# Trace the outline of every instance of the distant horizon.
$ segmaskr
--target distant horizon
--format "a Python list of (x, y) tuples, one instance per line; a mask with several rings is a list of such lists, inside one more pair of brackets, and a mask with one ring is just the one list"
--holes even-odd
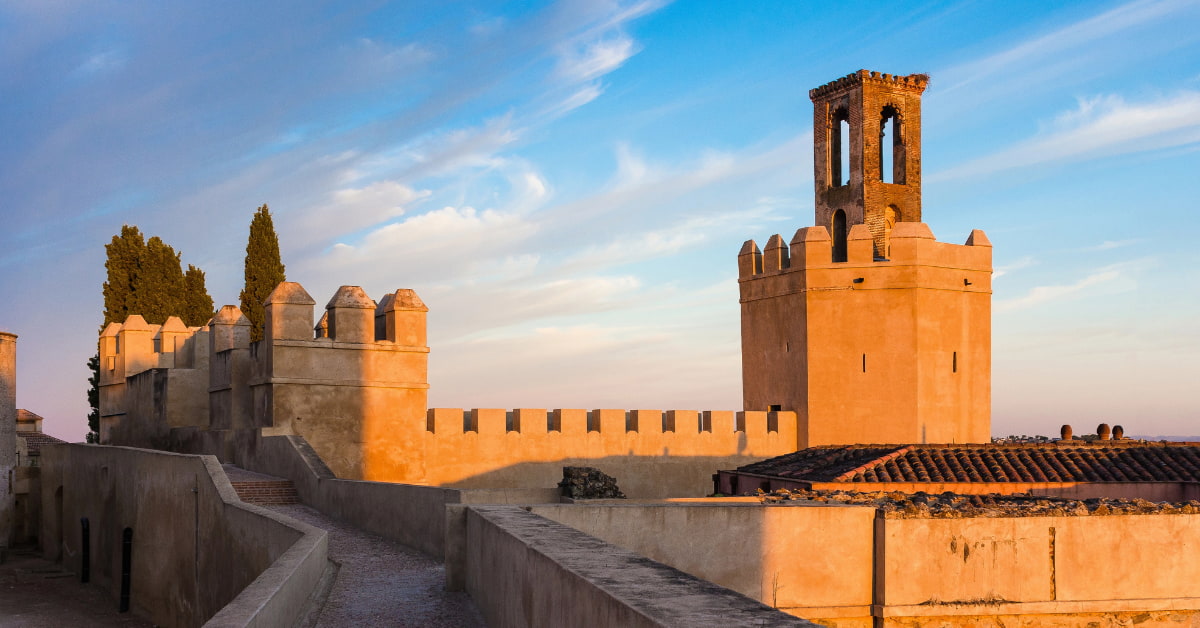
[(249, 219), (262, 203), (270, 205), (288, 275), (322, 304), (343, 284), (360, 285), (375, 299), (398, 288), (413, 288), (429, 307), (431, 407), (567, 407), (741, 409), (737, 252), (745, 240), (790, 234), (813, 223), (812, 108), (807, 91), (861, 69), (932, 76), (922, 104), (923, 218), (940, 241), (961, 243), (978, 227), (994, 245), (992, 432), (1009, 435), (1094, 418), (1162, 434), (1200, 430), (1200, 400), (1193, 392), (1200, 362), (1200, 253), (1190, 238), (1200, 224), (1194, 201), (1200, 195), (1200, 2), (1192, 0), (979, 4), (909, 3), (880, 12), (874, 3), (675, 3), (657, 0), (505, 3), (469, 1), (444, 5), (385, 4), (368, 8), (269, 2), (215, 9), (206, 3), (0, 4), (1, 163), (0, 328), (18, 334), (18, 405), (46, 417), (45, 432), (75, 442), (86, 433), (88, 360), (96, 351), (106, 243), (127, 223), (163, 240), (204, 271), (215, 306), (238, 302)]

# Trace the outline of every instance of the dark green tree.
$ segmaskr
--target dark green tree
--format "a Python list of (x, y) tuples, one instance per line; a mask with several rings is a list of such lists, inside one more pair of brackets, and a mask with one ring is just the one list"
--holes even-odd
[(241, 310), (251, 323), (251, 341), (259, 341), (263, 338), (264, 315), (263, 303), (272, 290), (281, 282), (286, 281), (285, 266), (281, 261), (277, 236), (268, 207), (265, 203), (256, 212), (250, 225), (245, 261), (245, 286), (240, 295)]
[[(140, 314), (150, 324), (162, 324), (171, 315), (180, 316), (188, 326), (204, 325), (212, 314), (212, 300), (205, 288), (203, 271), (190, 264), (187, 276), (181, 269), (180, 255), (158, 237), (147, 240), (136, 226), (124, 225), (105, 247), (107, 279), (103, 285), (104, 317), (101, 329), (114, 322), (121, 323), (131, 314)], [(92, 374), (89, 380), (88, 396), (90, 405), (88, 442), (97, 442), (99, 425), (99, 354), (90, 358), (88, 364)]]
[(192, 327), (205, 325), (215, 313), (213, 300), (207, 292), (205, 284), (205, 272), (190, 263), (184, 277), (186, 289), (185, 296), (184, 312), (181, 316), (185, 325)]

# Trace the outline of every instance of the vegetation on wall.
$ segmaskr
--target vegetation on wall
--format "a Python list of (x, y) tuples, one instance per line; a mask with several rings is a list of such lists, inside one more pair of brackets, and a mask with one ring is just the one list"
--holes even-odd
[(264, 301), (279, 283), (286, 281), (285, 266), (281, 261), (277, 236), (274, 229), (268, 206), (265, 204), (258, 208), (251, 222), (245, 260), (245, 286), (240, 295), (240, 308), (251, 324), (251, 342), (262, 340), (264, 323)]

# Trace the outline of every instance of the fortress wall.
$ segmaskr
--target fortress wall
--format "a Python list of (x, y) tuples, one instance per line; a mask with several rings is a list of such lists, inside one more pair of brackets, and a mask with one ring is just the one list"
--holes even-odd
[(489, 627), (623, 626), (633, 628), (719, 625), (733, 627), (816, 626), (809, 622), (789, 616), (739, 594), (703, 581), (517, 507), (479, 506), (467, 508), (465, 577), (466, 589), (478, 605)]
[[(817, 490), (847, 490), (863, 492), (885, 492), (898, 491), (908, 493), (924, 492), (931, 494), (939, 494), (947, 491), (959, 494), (1023, 494), (1074, 499), (1087, 499), (1091, 498), (1144, 499), (1156, 502), (1170, 502), (1187, 501), (1194, 498), (1195, 484), (1180, 482), (1107, 482), (1085, 483), (1061, 482), (931, 482), (925, 483), (917, 482), (905, 483), (899, 482), (877, 483), (855, 482), (813, 482), (785, 487), (772, 482), (771, 490), (778, 488), (809, 488)], [(750, 492), (756, 487), (746, 487)]]
[(9, 545), (15, 522), (15, 486), (17, 441), (16, 436), (16, 335), (0, 331), (0, 562), (3, 562), (5, 550)]
[(536, 505), (532, 512), (781, 609), (805, 608), (809, 618), (858, 618), (869, 627), (872, 581), (874, 507), (858, 506), (826, 507), (822, 506), (762, 507), (758, 502), (706, 502), (700, 503), (565, 505)]
[(623, 492), (632, 497), (704, 496), (713, 492), (712, 476), (718, 469), (727, 469), (796, 450), (795, 414), (791, 412), (673, 411), (646, 410), (520, 409), (516, 410), (435, 408), (428, 411), (426, 430), (420, 436), (413, 451), (424, 452), (419, 475), (402, 480), (464, 488), (553, 487), (562, 479), (562, 466), (593, 466), (615, 477)]
[(1194, 560), (1195, 549), (1200, 546), (1200, 515), (1158, 514), (1126, 515), (1092, 515), (1069, 517), (1012, 517), (945, 519), (880, 519), (876, 604), (884, 604), (885, 626), (906, 626), (940, 620), (966, 624), (977, 618), (1028, 625), (1085, 626), (1115, 626), (1135, 623), (1146, 626), (1191, 625), (1200, 619), (1200, 563)]
[(1067, 627), (1191, 625), (1200, 619), (1200, 565), (1193, 558), (1200, 544), (1200, 515), (1155, 514), (1059, 516), (970, 516), (959, 518), (882, 518), (872, 507), (792, 504), (767, 507), (741, 498), (649, 504), (615, 502), (534, 505), (532, 512), (808, 619), (843, 628), (877, 625), (908, 628), (921, 625), (1047, 625)]
[(62, 562), (65, 569), (82, 573), (82, 517), (90, 523), (90, 579), (117, 600), (121, 586), (123, 529), (132, 528), (131, 610), (159, 625), (198, 626), (220, 611), (226, 619), (217, 625), (293, 625), (326, 566), (326, 532), (240, 501), (215, 458), (120, 447), (62, 444), (43, 446), (42, 541), (46, 558)]

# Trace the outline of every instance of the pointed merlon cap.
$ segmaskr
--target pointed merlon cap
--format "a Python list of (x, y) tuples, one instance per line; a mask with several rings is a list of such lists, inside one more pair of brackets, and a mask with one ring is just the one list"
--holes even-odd
[(325, 309), (338, 308), (373, 309), (377, 307), (376, 303), (368, 297), (364, 290), (359, 286), (347, 286), (345, 285), (340, 287), (327, 304)]
[(181, 319), (176, 316), (170, 316), (161, 327), (159, 331), (162, 332), (167, 332), (184, 333), (188, 332), (188, 327), (184, 325)]
[(276, 304), (282, 304), (305, 305), (311, 306), (317, 303), (298, 282), (282, 282), (273, 289), (264, 302), (265, 305)]
[(387, 295), (384, 300), (388, 301), (385, 311), (418, 311), (427, 312), (428, 308), (413, 289), (399, 289), (395, 293)]
[(745, 241), (739, 253), (739, 256), (752, 254), (756, 254), (761, 252), (758, 246), (754, 240), (750, 238), (750, 240)]
[(982, 246), (991, 247), (992, 245), (983, 230), (975, 229), (971, 233), (966, 242), (966, 246)]
[(100, 335), (102, 337), (113, 337), (118, 335), (122, 328), (121, 324), (116, 322), (112, 322), (107, 325)]
[(224, 305), (210, 321), (210, 325), (224, 325), (251, 326), (250, 322), (241, 311), (238, 307), (231, 305)]
[(379, 301), (376, 307), (376, 316), (380, 316), (386, 313), (395, 297), (393, 293), (387, 293)]
[(873, 238), (869, 227), (865, 224), (861, 224), (852, 225), (846, 239), (851, 241), (858, 240), (872, 240)]
[(830, 241), (831, 238), (827, 229), (822, 226), (812, 226), (798, 229), (789, 243), (794, 244), (801, 242), (811, 242)]
[(326, 310), (322, 315), (318, 322), (314, 327), (314, 334), (316, 338), (328, 338), (329, 336), (328, 330), (329, 326), (329, 314)]
[(128, 316), (122, 326), (122, 331), (154, 331), (154, 326), (149, 325), (141, 315), (134, 314)]
[(935, 236), (927, 224), (918, 222), (897, 222), (891, 232), (890, 239), (914, 238), (935, 240)]

